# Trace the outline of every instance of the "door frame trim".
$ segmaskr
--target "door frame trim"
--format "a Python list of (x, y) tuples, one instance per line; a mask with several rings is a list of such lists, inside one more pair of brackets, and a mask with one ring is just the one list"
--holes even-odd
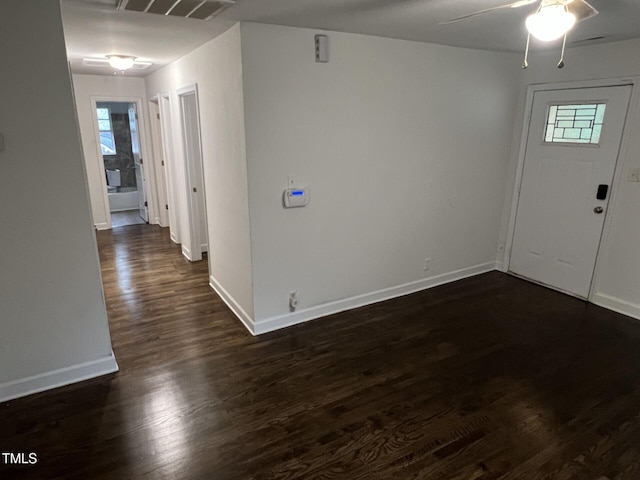
[[(630, 127), (629, 114), (638, 110), (640, 106), (640, 89), (637, 88), (640, 83), (640, 76), (628, 76), (594, 80), (561, 82), (528, 85), (527, 90), (517, 160), (516, 169), (510, 206), (504, 257), (502, 271), (509, 273), (517, 212), (523, 176), (524, 164), (532, 114), (534, 94), (540, 91), (563, 90), (623, 86), (630, 85), (632, 89), (628, 106), (627, 114), (617, 155), (607, 213), (615, 210), (618, 188), (623, 177), (623, 171), (621, 167), (627, 158), (630, 140)], [(587, 300), (591, 301), (596, 289), (599, 268), (601, 261), (602, 246), (606, 244), (611, 227), (612, 215), (606, 214), (589, 292)]]

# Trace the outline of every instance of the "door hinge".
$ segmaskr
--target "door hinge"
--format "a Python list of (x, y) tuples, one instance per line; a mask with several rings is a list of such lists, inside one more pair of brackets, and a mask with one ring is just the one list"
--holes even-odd
[(160, 119), (160, 115), (161, 114), (157, 113), (157, 119)]
[(148, 203), (146, 200), (144, 203), (145, 208), (146, 207), (148, 207)]
[(143, 160), (141, 157), (140, 159), (140, 163), (142, 166), (143, 162)]
[(162, 167), (163, 166), (165, 166), (165, 163), (163, 159), (161, 162)]
[(193, 192), (196, 193), (197, 193), (197, 188), (195, 187), (193, 187)]
[(137, 113), (134, 115), (136, 120), (138, 120), (138, 114)]
[(169, 209), (168, 204), (165, 204), (165, 209), (168, 210)]

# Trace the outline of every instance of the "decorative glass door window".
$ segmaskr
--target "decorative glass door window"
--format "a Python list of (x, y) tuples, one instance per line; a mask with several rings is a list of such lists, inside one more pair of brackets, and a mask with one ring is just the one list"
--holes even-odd
[(548, 110), (546, 130), (545, 131), (545, 143), (599, 144), (604, 120), (606, 105), (605, 103), (592, 103), (590, 104), (572, 104), (550, 105)]

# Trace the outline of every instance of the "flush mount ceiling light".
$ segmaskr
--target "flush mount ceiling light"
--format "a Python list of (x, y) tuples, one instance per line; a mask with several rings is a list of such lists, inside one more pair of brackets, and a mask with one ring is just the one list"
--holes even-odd
[[(117, 70), (124, 71), (121, 67), (124, 65), (114, 65), (111, 63), (111, 59), (105, 56), (103, 57), (83, 58), (82, 63), (82, 67), (97, 68), (111, 68)], [(143, 70), (153, 65), (152, 62), (141, 60), (134, 57), (128, 57), (133, 59), (133, 65), (128, 69), (137, 70)], [(119, 57), (123, 57), (122, 55), (118, 55)], [(113, 58), (113, 55), (108, 56)]]
[(117, 70), (121, 70), (122, 71), (127, 70), (133, 67), (135, 59), (136, 58), (132, 56), (118, 55), (107, 55), (108, 62), (111, 67)]

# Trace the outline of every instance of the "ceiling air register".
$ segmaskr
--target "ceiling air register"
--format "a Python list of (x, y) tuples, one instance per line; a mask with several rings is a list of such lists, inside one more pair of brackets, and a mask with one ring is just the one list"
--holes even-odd
[(118, 10), (134, 11), (144, 13), (148, 13), (204, 20), (210, 20), (221, 13), (236, 2), (233, 0), (119, 0), (117, 6)]

